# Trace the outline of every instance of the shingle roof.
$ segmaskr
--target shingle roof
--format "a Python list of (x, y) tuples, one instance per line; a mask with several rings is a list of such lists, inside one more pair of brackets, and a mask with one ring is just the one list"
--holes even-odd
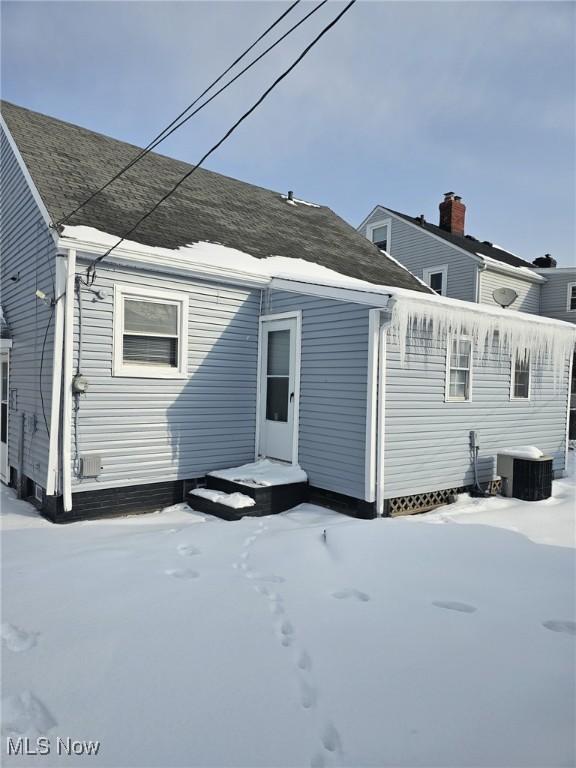
[[(347, 275), (374, 283), (422, 291), (426, 290), (412, 274), (389, 259), (364, 237), (326, 206), (289, 205), (281, 194), (200, 168), (193, 176), (148, 219), (130, 239), (151, 246), (174, 248), (200, 241), (216, 242), (260, 258), (276, 255), (307, 260)], [(52, 220), (56, 222), (101, 186), (141, 150), (137, 147), (9, 103), (1, 102), (2, 114)], [(189, 164), (151, 152), (70, 220), (68, 224), (90, 226), (119, 237), (191, 168)]]
[(527, 261), (498, 247), (487, 241), (481, 241), (469, 235), (460, 235), (445, 231), (439, 227), (428, 222), (422, 220), (418, 217), (413, 217), (384, 206), (388, 210), (398, 216), (410, 222), (422, 227), (422, 228), (475, 255), (479, 254), (507, 264), (516, 267), (526, 267), (534, 269), (534, 265)]

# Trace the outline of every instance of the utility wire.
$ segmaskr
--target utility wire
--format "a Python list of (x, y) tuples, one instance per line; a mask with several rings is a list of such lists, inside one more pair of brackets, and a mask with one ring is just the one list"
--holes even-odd
[(179, 187), (202, 166), (206, 159), (224, 143), (236, 130), (263, 102), (272, 91), (287, 77), (330, 29), (335, 26), (348, 10), (355, 4), (356, 0), (351, 0), (332, 21), (328, 23), (300, 54), (290, 66), (280, 75), (273, 82), (247, 111), (238, 119), (219, 141), (208, 150), (196, 165), (191, 168), (169, 191), (158, 200), (156, 204), (143, 215), (112, 247), (92, 261), (87, 270), (87, 275), (90, 279), (90, 284), (94, 283), (96, 265), (109, 255), (125, 240), (136, 231), (139, 226), (156, 211), (163, 202), (176, 192)]
[[(167, 138), (180, 128), (243, 75), (302, 24), (328, 2), (328, 0), (323, 0), (316, 6), (249, 64), (205, 101), (201, 104), (193, 111), (176, 124), (172, 123), (172, 127), (162, 136), (149, 144), (142, 154), (138, 156), (125, 167), (124, 171), (120, 172), (115, 178), (125, 172)], [(113, 179), (101, 189), (105, 189), (114, 179)]]
[(301, 0), (295, 0), (271, 25), (267, 27), (251, 45), (246, 49), (197, 97), (167, 126), (131, 161), (122, 168), (100, 188), (90, 195), (74, 209), (63, 217), (55, 225), (56, 229), (68, 221), (72, 216), (83, 208), (112, 183), (125, 173), (131, 167), (145, 156), (171, 133), (166, 133), (216, 85), (270, 32), (299, 4)]

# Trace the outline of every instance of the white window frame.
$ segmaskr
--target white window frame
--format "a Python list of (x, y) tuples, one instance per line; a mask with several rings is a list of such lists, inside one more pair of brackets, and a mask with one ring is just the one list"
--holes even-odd
[(516, 367), (517, 356), (512, 355), (511, 360), (510, 389), (510, 400), (521, 402), (528, 402), (531, 398), (532, 370), (532, 361), (530, 355), (528, 359), (528, 393), (526, 397), (519, 397), (514, 394), (515, 389)]
[[(473, 363), (474, 359), (473, 348), (473, 341), (471, 337), (463, 335), (457, 337), (448, 335), (447, 340), (446, 365), (445, 382), (445, 402), (465, 404), (472, 401), (473, 381)], [(454, 369), (457, 370), (468, 370), (469, 374), (468, 397), (464, 399), (455, 398), (450, 396), (450, 377), (452, 349), (452, 343), (455, 338), (462, 341), (470, 341), (470, 346), (469, 369)]]
[[(178, 379), (187, 378), (188, 346), (188, 326), (189, 298), (188, 294), (169, 290), (114, 285), (113, 342), (113, 376), (161, 379)], [(178, 363), (177, 367), (148, 366), (135, 363), (124, 362), (123, 355), (124, 315), (124, 299), (147, 300), (154, 302), (171, 304), (178, 306)]]
[(374, 245), (373, 238), (373, 233), (375, 229), (382, 227), (387, 227), (387, 236), (386, 240), (387, 244), (386, 253), (391, 253), (391, 240), (392, 218), (387, 218), (368, 224), (367, 227), (367, 237)]
[(442, 291), (437, 295), (447, 296), (448, 265), (442, 265), (437, 267), (427, 268), (423, 270), (423, 280), (430, 288), (430, 277), (434, 274), (441, 273), (443, 277), (442, 282)]
[(567, 300), (566, 307), (568, 312), (576, 312), (576, 307), (571, 309), (572, 289), (576, 287), (576, 282), (572, 282), (567, 284)]

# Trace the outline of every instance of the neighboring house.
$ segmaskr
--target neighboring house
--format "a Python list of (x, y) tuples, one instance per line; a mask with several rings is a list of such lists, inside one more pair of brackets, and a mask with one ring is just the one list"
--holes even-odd
[(2, 476), (56, 522), (159, 508), (183, 499), (210, 471), (237, 466), (261, 457), (300, 465), (308, 476), (311, 498), (365, 516), (430, 508), (475, 482), (469, 432), (475, 431), (479, 446), (479, 481), (494, 482), (496, 453), (511, 444), (534, 444), (553, 457), (556, 475), (565, 469), (569, 369), (575, 334), (570, 324), (440, 298), (327, 208), (200, 169), (130, 237), (95, 266), (95, 261), (192, 166), (152, 152), (62, 226), (58, 222), (139, 153), (138, 148), (5, 102), (2, 106), (2, 304), (7, 325), (4, 428), (8, 419)]
[(440, 216), (438, 225), (427, 222), (423, 216), (414, 217), (377, 205), (357, 229), (402, 264), (439, 294), (452, 298), (495, 305), (494, 290), (501, 287), (513, 288), (517, 295), (510, 308), (526, 312), (540, 313), (541, 286), (546, 283), (546, 277), (536, 272), (533, 264), (487, 241), (481, 241), (465, 233), (465, 218), (466, 208), (460, 197), (450, 192), (440, 204)]
[[(509, 307), (513, 309), (542, 315), (576, 323), (576, 267), (556, 269), (556, 261), (548, 254), (529, 262), (488, 241), (482, 241), (465, 233), (466, 207), (459, 196), (449, 191), (439, 206), (439, 225), (426, 221), (423, 215), (413, 217), (380, 205), (376, 206), (358, 228), (360, 232), (403, 265), (440, 295), (463, 300), (496, 305), (495, 290), (503, 288), (512, 289), (516, 295)], [(571, 437), (576, 437), (576, 412), (572, 416)], [(572, 389), (576, 390), (576, 380), (573, 376)], [(572, 410), (576, 409), (576, 395)]]

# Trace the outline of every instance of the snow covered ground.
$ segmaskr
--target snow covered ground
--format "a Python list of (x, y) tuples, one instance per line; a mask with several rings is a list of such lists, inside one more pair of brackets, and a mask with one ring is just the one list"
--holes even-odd
[[(5, 757), (6, 739), (1, 747), (6, 766), (244, 766), (536, 766), (574, 766), (575, 658), (574, 478), (556, 482), (552, 500), (531, 504), (501, 498), (476, 501), (463, 496), (456, 504), (419, 517), (360, 522), (308, 504), (274, 517), (229, 523), (197, 514), (181, 506), (143, 517), (55, 526), (39, 519), (33, 508), (2, 489), (3, 535), (3, 692), (2, 725), (4, 735), (50, 736), (51, 754), (46, 757)], [(82, 758), (56, 754), (57, 739), (100, 740), (99, 754)]]

